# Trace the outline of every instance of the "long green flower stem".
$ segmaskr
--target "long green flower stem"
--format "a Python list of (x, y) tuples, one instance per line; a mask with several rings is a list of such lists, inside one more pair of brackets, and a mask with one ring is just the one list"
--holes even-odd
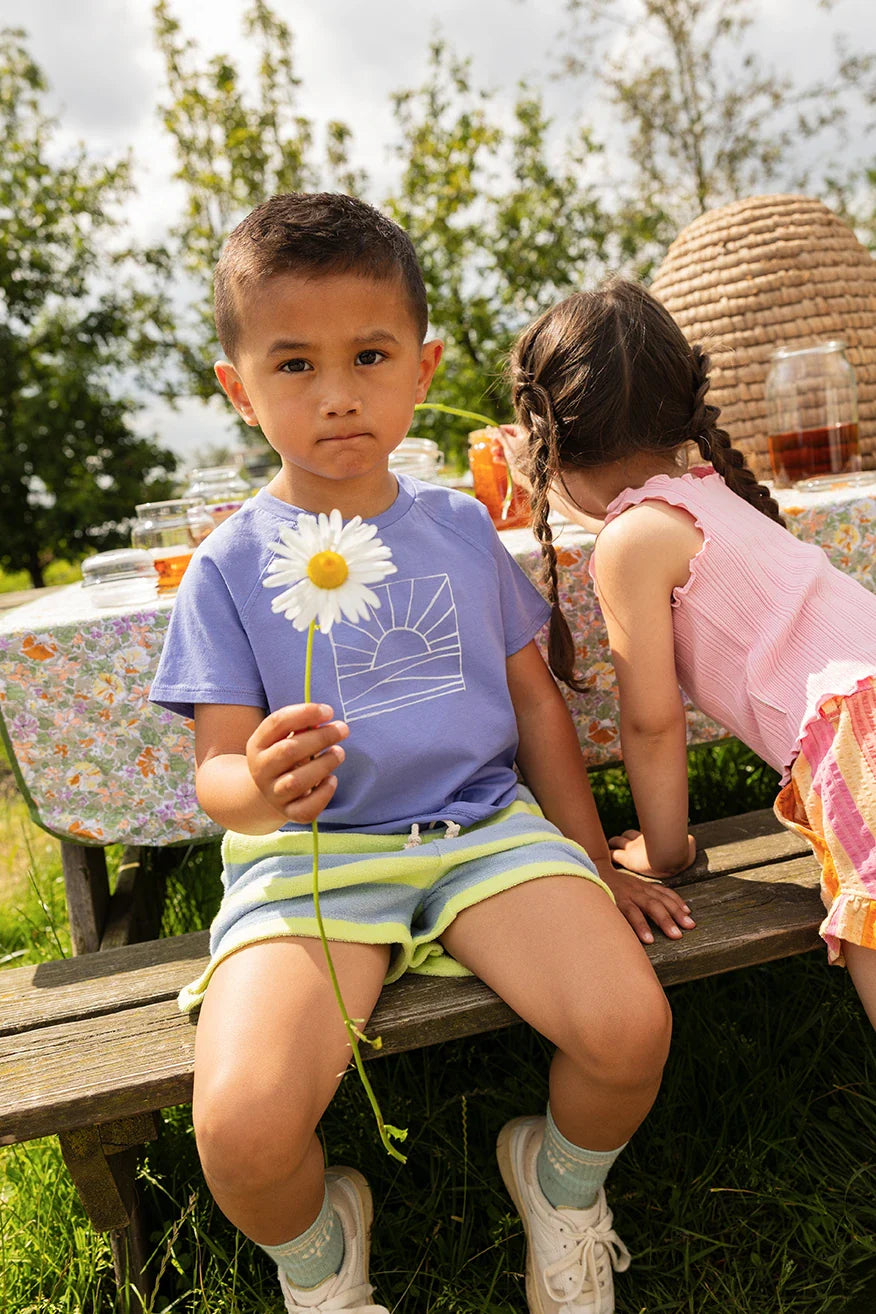
[[(380, 1107), (366, 1072), (359, 1048), (360, 1041), (370, 1044), (374, 1049), (380, 1049), (382, 1042), (380, 1037), (370, 1039), (349, 1016), (342, 995), (325, 930), (321, 911), (318, 878), (319, 865), (318, 824), (315, 818), (312, 823), (312, 843), (313, 859), (312, 888), (316, 922), (327, 964), (333, 989), (346, 1030), (357, 1070), (376, 1119), (380, 1139), (388, 1154), (405, 1164), (406, 1158), (391, 1142), (391, 1138), (402, 1141), (407, 1137), (407, 1131), (385, 1123)], [(314, 635), (316, 624), (315, 620), (310, 623), (307, 637), (304, 702), (311, 702), (312, 655)]]
[[(426, 403), (415, 404), (414, 411), (429, 410), (449, 414), (494, 428), (501, 427), (498, 422), (480, 414), (438, 403)], [(507, 486), (501, 510), (501, 519), (506, 519), (510, 508), (514, 490), (513, 473), (506, 458)]]
[(484, 425), (495, 428), (500, 427), (498, 422), (480, 414), (438, 403), (426, 403), (415, 404), (414, 411), (430, 410), (453, 415), (461, 418), (471, 420)]

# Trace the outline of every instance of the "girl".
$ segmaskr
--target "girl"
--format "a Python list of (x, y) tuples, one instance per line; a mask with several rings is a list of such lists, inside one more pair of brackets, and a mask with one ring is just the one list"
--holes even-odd
[[(719, 409), (706, 403), (710, 360), (700, 346), (690, 346), (669, 313), (641, 286), (617, 278), (593, 293), (576, 294), (549, 311), (521, 334), (512, 352), (511, 373), (519, 430), (504, 430), (506, 448), (530, 482), (535, 532), (543, 548), (545, 587), (552, 606), (549, 658), (554, 675), (575, 689), (574, 646), (558, 601), (556, 558), (547, 518), (549, 501), (559, 498), (566, 513), (589, 527), (591, 517), (601, 522), (590, 567), (607, 627), (619, 689), (622, 748), (641, 828), (610, 841), (615, 863), (649, 878), (675, 874), (693, 859), (693, 843), (687, 832), (686, 735), (681, 692), (783, 774), (775, 811), (782, 822), (808, 839), (822, 866), (822, 894), (827, 912), (821, 928), (831, 963), (847, 965), (871, 1022), (876, 1026), (876, 626), (876, 596), (831, 565), (821, 548), (801, 542), (785, 529), (776, 504), (718, 424)], [(687, 454), (694, 444), (705, 463), (688, 469)]]

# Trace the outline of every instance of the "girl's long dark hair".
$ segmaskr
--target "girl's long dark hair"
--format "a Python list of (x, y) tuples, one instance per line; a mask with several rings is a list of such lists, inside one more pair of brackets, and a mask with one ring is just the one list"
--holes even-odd
[(549, 636), (549, 664), (556, 677), (578, 692), (585, 688), (575, 677), (575, 645), (559, 603), (556, 554), (548, 521), (548, 497), (552, 481), (562, 478), (563, 468), (592, 468), (616, 462), (641, 452), (670, 452), (692, 441), (734, 492), (780, 525), (784, 523), (769, 490), (759, 483), (719, 422), (720, 409), (707, 403), (710, 359), (701, 346), (690, 346), (668, 311), (641, 284), (614, 278), (594, 292), (574, 294), (547, 312), (521, 333), (511, 352), (510, 371), (516, 419), (530, 434), (528, 461), (534, 531), (543, 551), (542, 583), (552, 607)]

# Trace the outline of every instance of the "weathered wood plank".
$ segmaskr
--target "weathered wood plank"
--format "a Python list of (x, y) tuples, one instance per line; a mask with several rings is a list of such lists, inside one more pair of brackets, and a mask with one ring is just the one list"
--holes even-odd
[(182, 985), (198, 976), (203, 971), (208, 950), (208, 931), (200, 931), (181, 936), (137, 943), (65, 960), (56, 960), (0, 972), (0, 1037), (79, 1018), (93, 1017), (146, 1003), (174, 999)]
[(85, 954), (95, 952), (100, 948), (109, 902), (109, 887), (104, 849), (61, 841), (61, 851), (68, 915), (74, 954)]
[(164, 897), (165, 878), (159, 864), (153, 860), (153, 852), (144, 847), (130, 846), (124, 849), (100, 944), (102, 952), (139, 941), (150, 940), (159, 935)]
[[(99, 956), (84, 955), (69, 963), (47, 963), (0, 973), (0, 1036), (70, 1019), (92, 1017), (123, 1008), (174, 999), (181, 985), (196, 978), (203, 969), (207, 945), (207, 932), (196, 933), (112, 949), (104, 948)], [(679, 887), (690, 887), (689, 898), (698, 903), (701, 897), (700, 886), (722, 875), (758, 868), (808, 852), (804, 843), (781, 826), (770, 809), (740, 817), (730, 818), (694, 828), (702, 849), (694, 866), (672, 883)]]
[(809, 853), (810, 849), (804, 840), (781, 825), (771, 808), (707, 823), (692, 827), (698, 850), (696, 861), (692, 866), (668, 883), (675, 887), (686, 886), (720, 875), (757, 868)]
[[(181, 1016), (171, 998), (107, 1013), (0, 1037), (0, 1139), (10, 1142), (163, 1108), (191, 1099), (195, 1026), (193, 1018)], [(817, 890), (817, 870), (813, 858), (807, 857), (702, 882), (690, 899), (699, 926), (677, 943), (662, 938), (648, 951), (662, 982), (669, 985), (815, 948), (822, 912)], [(477, 980), (407, 978), (384, 991), (368, 1030), (382, 1036), (384, 1055), (508, 1025), (516, 1019), (514, 1013)], [(190, 959), (178, 959), (173, 991), (194, 976)], [(147, 953), (148, 946), (131, 946), (129, 952)], [(116, 979), (124, 989), (124, 973)]]

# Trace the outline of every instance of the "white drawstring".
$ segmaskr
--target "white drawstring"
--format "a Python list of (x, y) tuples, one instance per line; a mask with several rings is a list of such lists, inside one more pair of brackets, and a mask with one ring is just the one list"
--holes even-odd
[[(430, 828), (442, 824), (446, 827), (444, 839), (456, 839), (461, 832), (461, 826), (451, 820), (430, 822)], [(405, 849), (411, 849), (422, 845), (423, 841), (418, 823), (412, 823), (410, 834), (403, 847)]]
[(413, 823), (411, 829), (410, 835), (404, 845), (404, 849), (411, 849), (421, 845), (423, 841), (420, 835), (420, 828), (418, 823)]

